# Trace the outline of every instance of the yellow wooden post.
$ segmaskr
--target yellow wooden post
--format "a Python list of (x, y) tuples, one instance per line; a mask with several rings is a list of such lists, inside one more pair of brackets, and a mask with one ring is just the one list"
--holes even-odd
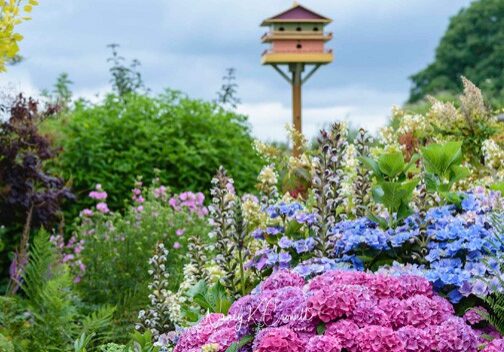
[[(296, 63), (291, 65), (290, 69), (292, 74), (291, 87), (292, 85), (293, 123), (294, 129), (300, 134), (302, 134), (302, 73), (304, 69), (304, 65), (300, 63)], [(299, 156), (302, 146), (298, 144), (293, 146), (293, 152), (294, 156)], [(296, 142), (299, 143), (299, 139), (296, 139)]]

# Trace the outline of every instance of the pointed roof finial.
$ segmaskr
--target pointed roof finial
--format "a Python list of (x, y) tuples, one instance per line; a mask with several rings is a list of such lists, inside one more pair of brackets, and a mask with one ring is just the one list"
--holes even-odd
[(293, 5), (292, 6), (293, 8), (301, 5), (296, 1), (293, 1)]

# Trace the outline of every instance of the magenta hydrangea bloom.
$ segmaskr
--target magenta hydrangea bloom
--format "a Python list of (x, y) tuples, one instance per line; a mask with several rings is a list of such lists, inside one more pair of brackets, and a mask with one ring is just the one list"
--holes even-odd
[(347, 320), (339, 320), (336, 322), (331, 323), (326, 326), (325, 335), (335, 337), (339, 340), (342, 347), (347, 349), (353, 351), (356, 346), (356, 337), (359, 327), (353, 321)]
[(431, 352), (435, 343), (432, 336), (428, 330), (419, 329), (414, 327), (403, 327), (398, 330), (397, 334), (403, 344), (404, 352)]
[(369, 281), (368, 286), (371, 291), (379, 298), (402, 298), (405, 294), (404, 284), (401, 284), (401, 278), (397, 277), (390, 276), (378, 274), (372, 277)]
[(476, 307), (470, 309), (465, 313), (463, 317), (466, 322), (471, 325), (475, 325), (485, 320), (482, 316), (483, 315), (488, 314), (488, 312), (485, 308), (481, 307)]
[(309, 291), (318, 290), (328, 286), (337, 285), (365, 285), (369, 281), (372, 276), (364, 272), (344, 271), (334, 270), (336, 271), (328, 271), (321, 275), (316, 277), (311, 280), (308, 286)]
[(288, 328), (281, 327), (279, 328), (269, 328), (262, 331), (255, 338), (253, 349), (254, 352), (305, 352), (305, 347), (303, 341), (299, 338), (297, 334)]
[(307, 301), (307, 311), (309, 316), (317, 318), (321, 321), (326, 323), (339, 318), (352, 316), (351, 315), (358, 302), (370, 299), (366, 288), (361, 286), (340, 285), (342, 286), (334, 285), (336, 286), (327, 286), (315, 292)]
[(371, 325), (359, 330), (356, 336), (356, 340), (359, 352), (404, 352), (403, 344), (396, 332), (390, 328), (375, 325)]
[[(228, 318), (218, 314), (207, 315), (199, 324), (184, 331), (181, 336), (174, 352), (199, 352), (202, 346), (214, 344), (222, 352), (242, 335), (256, 333), (253, 344), (245, 346), (243, 351), (261, 352), (322, 351), (373, 352), (478, 352), (478, 347), (486, 345), (486, 352), (499, 351), (502, 337), (494, 331), (492, 335), (498, 339), (490, 345), (482, 339), (483, 334), (488, 334), (488, 329), (475, 330), (461, 318), (456, 317), (453, 306), (445, 299), (435, 294), (430, 284), (423, 279), (414, 277), (390, 277), (368, 273), (341, 271), (328, 272), (305, 283), (302, 278), (288, 271), (277, 271), (250, 295), (239, 299), (230, 308)], [(325, 330), (322, 336), (317, 328), (321, 323), (325, 323)], [(465, 318), (470, 322), (474, 322), (475, 317), (468, 313)]]
[(335, 337), (327, 335), (320, 336), (315, 336), (311, 337), (306, 346), (305, 352), (341, 352), (342, 348), (339, 340)]
[(436, 325), (446, 319), (446, 315), (440, 305), (435, 301), (425, 296), (417, 295), (403, 301), (402, 306), (401, 323), (405, 326), (411, 326), (421, 328), (425, 328), (431, 325)]
[(273, 290), (286, 287), (303, 287), (306, 281), (299, 275), (290, 271), (286, 270), (279, 270), (271, 275), (271, 276), (262, 283), (260, 287), (262, 291), (267, 290)]
[(478, 343), (478, 338), (475, 332), (466, 324), (462, 318), (452, 317), (451, 318), (443, 322), (438, 326), (431, 330), (435, 330), (435, 345), (436, 351), (443, 352), (458, 352), (477, 351)]
[(219, 352), (223, 352), (233, 343), (239, 340), (238, 331), (239, 333), (239, 322), (234, 316), (229, 316), (229, 317), (221, 319), (211, 324), (214, 331), (207, 339), (206, 344), (215, 344), (219, 345)]
[(404, 301), (396, 298), (391, 298), (389, 299), (381, 299), (378, 304), (380, 308), (387, 316), (393, 328), (396, 329), (404, 326), (403, 309)]
[(483, 352), (500, 352), (504, 351), (504, 339), (495, 339), (485, 347), (482, 351)]
[(375, 301), (370, 300), (368, 301), (362, 301), (358, 303), (353, 311), (352, 316), (352, 320), (360, 327), (364, 327), (368, 325), (379, 325), (389, 327), (391, 327), (391, 323), (387, 314), (381, 309), (379, 307)]
[(412, 297), (416, 295), (421, 295), (429, 297), (433, 297), (433, 288), (431, 283), (426, 279), (422, 277), (410, 275), (403, 275), (399, 277), (400, 281), (402, 295), (401, 299), (406, 299)]

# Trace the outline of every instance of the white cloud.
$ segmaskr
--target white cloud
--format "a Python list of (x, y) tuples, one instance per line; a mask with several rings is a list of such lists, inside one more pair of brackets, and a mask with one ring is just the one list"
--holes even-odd
[[(376, 91), (369, 89), (360, 89), (361, 94), (355, 96), (356, 87), (348, 87), (343, 89), (329, 90), (325, 93), (329, 97), (321, 107), (321, 100), (316, 104), (311, 104), (303, 108), (303, 132), (309, 138), (315, 137), (320, 130), (335, 121), (345, 121), (355, 127), (363, 127), (374, 133), (386, 123), (395, 99), (402, 95), (397, 93)], [(288, 123), (292, 123), (291, 106), (280, 102), (271, 101), (265, 102), (246, 103), (238, 107), (238, 112), (249, 115), (249, 120), (253, 128), (253, 133), (258, 139), (273, 141), (286, 141), (286, 136), (284, 126)], [(320, 96), (316, 91), (308, 95), (313, 97)], [(344, 104), (345, 98), (350, 98)], [(356, 97), (361, 100), (357, 102)], [(338, 100), (333, 97), (340, 97)]]

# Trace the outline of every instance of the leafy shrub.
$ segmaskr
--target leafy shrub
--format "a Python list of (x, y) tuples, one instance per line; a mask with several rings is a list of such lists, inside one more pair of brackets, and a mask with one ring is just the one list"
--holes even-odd
[(415, 188), (419, 179), (409, 179), (407, 174), (417, 159), (413, 158), (409, 163), (406, 163), (401, 152), (394, 153), (388, 153), (381, 156), (376, 161), (369, 157), (362, 159), (372, 172), (376, 183), (372, 190), (373, 199), (378, 203), (383, 205), (388, 210), (388, 220), (382, 217), (372, 214), (371, 219), (379, 224), (383, 227), (394, 227), (413, 212), (408, 204), (411, 202)]
[(12, 276), (14, 284), (9, 288), (12, 292), (16, 291), (25, 261), (30, 231), (42, 227), (49, 228), (59, 219), (61, 202), (66, 199), (71, 199), (72, 195), (66, 186), (64, 180), (49, 172), (46, 163), (56, 157), (57, 151), (51, 144), (49, 139), (40, 133), (38, 126), (43, 120), (57, 111), (58, 106), (50, 106), (44, 111), (39, 110), (37, 102), (19, 95), (9, 108), (10, 118), (6, 121), (0, 123), (0, 224), (6, 227), (2, 229), (4, 241), (4, 245), (0, 250), (0, 291), (3, 291), (4, 283), (7, 276), (6, 270), (12, 257), (9, 252), (17, 248), (13, 266), (14, 272)]
[[(125, 209), (124, 214), (110, 211), (106, 203), (107, 193), (102, 190), (93, 191), (89, 195), (99, 203), (91, 209), (85, 209), (81, 214), (81, 221), (76, 231), (76, 239), (83, 242), (83, 248), (77, 253), (68, 253), (79, 257), (67, 260), (80, 260), (85, 270), (84, 275), (76, 265), (74, 275), (81, 278), (78, 287), (84, 301), (91, 305), (112, 304), (119, 306), (118, 325), (123, 328), (130, 328), (136, 319), (138, 311), (148, 305), (149, 260), (158, 242), (162, 242), (166, 248), (170, 250), (165, 266), (170, 278), (167, 289), (177, 291), (179, 284), (184, 279), (183, 266), (187, 261), (186, 254), (189, 236), (204, 238), (208, 232), (207, 221), (204, 216), (207, 211), (203, 204), (204, 194), (183, 193), (170, 198), (167, 188), (156, 182), (150, 187), (144, 187), (138, 180), (132, 192), (133, 203)], [(119, 332), (124, 336), (125, 330)]]
[(65, 176), (72, 179), (74, 191), (81, 197), (81, 204), (91, 205), (84, 197), (99, 182), (109, 193), (109, 204), (112, 210), (122, 207), (123, 196), (132, 188), (136, 176), (140, 175), (147, 180), (154, 179), (154, 168), (160, 169), (159, 177), (162, 183), (170, 185), (175, 191), (209, 189), (210, 181), (216, 169), (222, 164), (235, 176), (238, 190), (251, 190), (254, 185), (254, 177), (260, 169), (260, 161), (254, 150), (245, 117), (223, 109), (214, 104), (188, 98), (176, 92), (170, 91), (156, 97), (134, 94), (127, 95), (120, 98), (110, 94), (102, 104), (91, 106), (79, 103), (69, 117), (45, 127), (56, 134), (58, 129), (64, 130), (58, 142), (64, 149), (55, 167)]

